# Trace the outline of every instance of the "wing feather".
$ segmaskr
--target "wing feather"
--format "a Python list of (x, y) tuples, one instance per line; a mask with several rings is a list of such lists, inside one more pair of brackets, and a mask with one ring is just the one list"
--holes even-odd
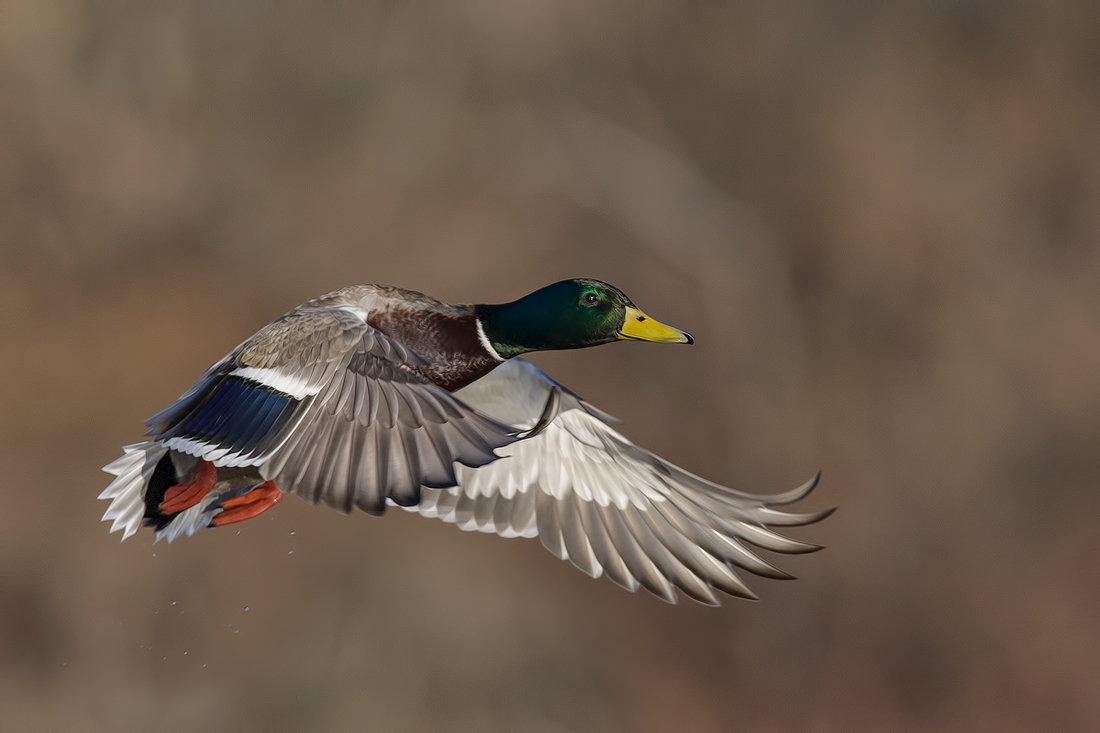
[(469, 531), (477, 528), (474, 522), (474, 515), (478, 499), (463, 493), (459, 497), (454, 509), (454, 521), (460, 528)]
[(605, 573), (613, 582), (633, 593), (641, 586), (630, 571), (615, 547), (600, 516), (599, 505), (593, 502), (578, 502), (578, 509), (582, 522), (593, 548), (594, 553)]
[(499, 495), (493, 494), (481, 498), (475, 505), (473, 518), (475, 526), (474, 528), (480, 531), (495, 531), (494, 515), (495, 507)]
[(659, 597), (671, 603), (676, 601), (675, 592), (668, 580), (642, 548), (627, 526), (624, 513), (615, 507), (598, 505), (599, 515), (617, 551), (632, 575), (643, 586)]
[(563, 541), (569, 557), (573, 564), (591, 577), (599, 577), (602, 573), (602, 568), (586, 533), (578, 511), (578, 499), (574, 496), (555, 502), (557, 511), (557, 524), (560, 529)]
[(555, 503), (555, 497), (544, 491), (536, 491), (535, 495), (536, 517), (539, 539), (545, 548), (560, 559), (567, 560), (568, 556), (560, 528), (557, 522)]
[[(662, 576), (695, 600), (710, 605), (718, 605), (717, 600), (706, 583), (679, 559), (676, 555), (653, 531), (645, 516), (652, 512), (640, 510), (632, 505), (628, 505), (622, 513), (630, 532), (642, 550), (653, 562)], [(675, 599), (674, 591), (671, 600)]]

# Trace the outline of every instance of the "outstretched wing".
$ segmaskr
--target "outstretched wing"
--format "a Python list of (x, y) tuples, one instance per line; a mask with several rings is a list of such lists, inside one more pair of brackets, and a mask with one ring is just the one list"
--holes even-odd
[[(782, 553), (804, 553), (819, 547), (778, 536), (768, 526), (796, 526), (819, 521), (832, 511), (794, 515), (771, 508), (800, 500), (813, 489), (816, 479), (793, 491), (769, 497), (746, 494), (701, 479), (635, 445), (608, 424), (611, 419), (557, 383), (532, 364), (517, 357), (457, 393), (466, 403), (504, 422), (531, 429), (529, 436), (500, 450), (501, 459), (485, 466), (459, 469), (457, 487), (441, 491), (425, 491), (418, 506), (409, 510), (455, 523), (461, 528), (513, 536), (539, 536), (545, 547), (595, 578), (605, 572), (614, 582), (634, 592), (640, 584), (669, 602), (676, 602), (675, 586), (702, 603), (718, 605), (712, 587), (745, 598), (756, 598), (733, 570), (735, 566), (769, 577), (792, 577), (758, 557), (747, 544)], [(547, 422), (546, 407), (556, 401), (556, 415)]]
[(387, 498), (399, 505), (416, 505), (422, 486), (445, 487), (456, 484), (455, 466), (481, 466), (498, 458), (493, 451), (516, 440), (516, 430), (470, 408), (416, 371), (425, 362), (398, 342), (366, 324), (361, 311), (353, 306), (326, 307), (307, 304), (261, 330), (211, 369), (177, 402), (148, 421), (151, 433), (167, 447), (228, 467), (254, 466), (264, 478), (273, 479), (283, 491), (297, 493), (311, 503), (324, 502), (346, 513), (357, 507), (371, 513), (383, 513)]

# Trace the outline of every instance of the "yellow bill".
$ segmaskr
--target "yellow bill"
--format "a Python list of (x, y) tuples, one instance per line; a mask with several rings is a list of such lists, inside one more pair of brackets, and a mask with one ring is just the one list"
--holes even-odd
[(627, 305), (624, 323), (618, 334), (618, 339), (629, 340), (636, 340), (661, 343), (694, 343), (693, 337), (687, 333), (663, 324), (647, 316), (637, 308)]

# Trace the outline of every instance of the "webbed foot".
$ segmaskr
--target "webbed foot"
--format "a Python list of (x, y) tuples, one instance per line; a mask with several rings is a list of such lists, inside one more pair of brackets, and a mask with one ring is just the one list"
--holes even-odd
[(222, 511), (215, 515), (211, 521), (211, 526), (221, 526), (242, 521), (256, 517), (279, 502), (283, 496), (283, 492), (275, 485), (274, 481), (269, 480), (256, 485), (240, 495), (234, 496), (217, 501), (214, 506), (221, 506)]
[(217, 468), (210, 462), (201, 459), (187, 481), (168, 488), (165, 492), (163, 501), (159, 505), (160, 511), (167, 515), (180, 512), (197, 504), (216, 484), (218, 475)]

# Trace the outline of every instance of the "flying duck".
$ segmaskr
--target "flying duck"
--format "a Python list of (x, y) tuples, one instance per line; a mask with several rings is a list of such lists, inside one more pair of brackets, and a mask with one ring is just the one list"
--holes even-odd
[(806, 525), (832, 512), (790, 513), (773, 508), (799, 501), (815, 487), (818, 476), (793, 491), (770, 496), (743, 493), (702, 479), (635, 445), (613, 427), (618, 421), (552, 379), (520, 355), (537, 350), (581, 348), (623, 340), (692, 344), (693, 337), (644, 315), (621, 290), (596, 279), (575, 279), (555, 283), (508, 304), (449, 305), (417, 292), (378, 284), (347, 287), (306, 302), (257, 332), (204, 372), (176, 402), (146, 421), (148, 441), (124, 447), (124, 455), (103, 469), (117, 477), (98, 497), (111, 502), (103, 517), (125, 540), (145, 524), (166, 540), (256, 517), (290, 493), (348, 514), (355, 508), (380, 516), (389, 504), (475, 530), (511, 537), (539, 537), (546, 548), (595, 578), (603, 574), (631, 592), (643, 586), (668, 602), (676, 602), (676, 587), (696, 601), (718, 606), (714, 588), (737, 597), (756, 599), (733, 568), (773, 578), (793, 577), (760, 558), (749, 545), (781, 553), (805, 553), (821, 548), (775, 534), (769, 527)]

